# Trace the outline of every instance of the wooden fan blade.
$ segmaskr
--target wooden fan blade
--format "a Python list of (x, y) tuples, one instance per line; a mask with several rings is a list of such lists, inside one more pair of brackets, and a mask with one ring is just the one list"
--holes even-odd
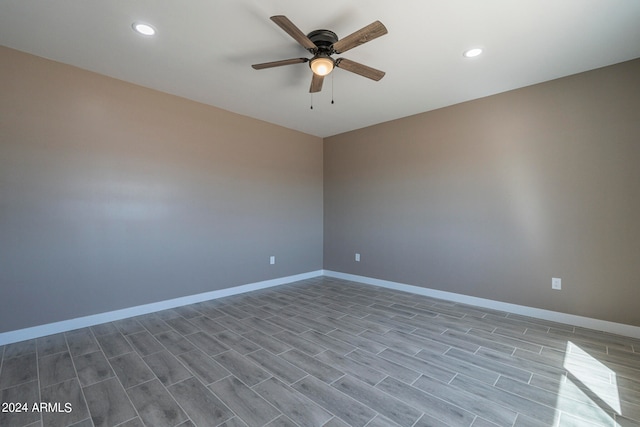
[(385, 26), (380, 21), (376, 21), (334, 43), (332, 47), (336, 53), (342, 53), (353, 48), (379, 37), (386, 34), (388, 32)]
[(307, 49), (314, 52), (317, 50), (317, 46), (294, 24), (284, 15), (277, 15), (269, 18), (274, 22), (302, 46)]
[(337, 67), (355, 73), (373, 80), (378, 81), (385, 75), (385, 72), (381, 71), (354, 61), (349, 60), (345, 58), (338, 58), (335, 63)]
[(264, 63), (257, 64), (253, 64), (252, 67), (257, 70), (268, 68), (276, 67), (295, 64), (300, 63), (308, 62), (308, 58), (291, 58), (293, 59), (282, 60)]
[(311, 74), (313, 74), (310, 88), (310, 93), (313, 93), (320, 92), (322, 88), (324, 77), (325, 76), (320, 76), (314, 73)]

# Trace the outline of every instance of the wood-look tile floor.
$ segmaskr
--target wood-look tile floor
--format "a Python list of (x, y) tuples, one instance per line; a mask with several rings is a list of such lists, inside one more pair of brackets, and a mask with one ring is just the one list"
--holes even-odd
[[(5, 411), (0, 412), (0, 426), (229, 426), (371, 426), (640, 426), (640, 340), (324, 277), (173, 309), (0, 347), (0, 400)], [(27, 404), (27, 413), (5, 412), (11, 403)], [(33, 403), (49, 402), (56, 411), (33, 411)]]

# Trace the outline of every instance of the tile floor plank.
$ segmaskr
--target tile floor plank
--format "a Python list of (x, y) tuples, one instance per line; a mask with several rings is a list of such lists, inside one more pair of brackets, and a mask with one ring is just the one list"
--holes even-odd
[(451, 385), (458, 388), (485, 398), (497, 405), (501, 405), (506, 408), (509, 408), (523, 414), (551, 425), (558, 416), (557, 412), (554, 408), (543, 405), (531, 400), (498, 388), (490, 386), (463, 375), (458, 375), (451, 383)]
[(344, 373), (325, 363), (321, 362), (316, 358), (311, 357), (304, 353), (295, 349), (292, 349), (280, 355), (280, 357), (317, 378), (327, 383), (330, 383), (343, 376)]
[(109, 323), (105, 323), (92, 326), (89, 328), (94, 334), (97, 337), (104, 335), (113, 334), (120, 332), (113, 322), (107, 322)]
[(0, 403), (21, 403), (21, 408), (26, 404), (27, 411), (18, 410), (7, 407), (0, 411), (0, 426), (25, 426), (37, 422), (39, 423), (41, 419), (41, 414), (30, 410), (34, 404), (39, 404), (40, 400), (40, 394), (38, 380), (24, 383), (0, 390)]
[(155, 378), (154, 373), (148, 368), (146, 364), (138, 354), (134, 352), (130, 352), (120, 356), (109, 359), (109, 361), (116, 375), (125, 389), (132, 387), (151, 380)]
[(228, 371), (213, 359), (200, 350), (196, 349), (179, 355), (178, 357), (183, 364), (206, 385), (210, 384), (223, 378), (231, 374)]
[(482, 381), (489, 384), (494, 384), (497, 379), (500, 375), (507, 375), (527, 382), (531, 378), (531, 373), (511, 366), (502, 364), (491, 359), (483, 358), (471, 353), (457, 349), (450, 349), (443, 356), (438, 354), (436, 356), (427, 349), (420, 352), (416, 357), (425, 360), (437, 360), (433, 363), (441, 363), (453, 369), (459, 374), (463, 374)]
[(107, 358), (114, 357), (134, 350), (128, 342), (120, 332), (115, 333), (96, 336), (96, 338)]
[(294, 348), (304, 352), (312, 356), (320, 353), (326, 349), (320, 345), (301, 337), (302, 336), (297, 335), (285, 330), (280, 332), (273, 335), (273, 337), (279, 340), (284, 343), (289, 345)]
[(565, 374), (566, 370), (563, 368), (557, 368), (553, 366), (545, 365), (537, 363), (515, 356), (514, 356), (484, 348), (480, 348), (476, 353), (477, 356), (492, 360), (496, 362), (514, 367), (524, 371), (530, 372), (533, 375), (537, 374), (551, 378), (557, 378)]
[(75, 378), (76, 375), (70, 354), (67, 352), (63, 352), (37, 358), (38, 360), (38, 364), (40, 383), (40, 387), (46, 387), (66, 380)]
[(116, 328), (120, 332), (124, 335), (128, 335), (145, 331), (145, 328), (134, 318), (126, 318), (113, 322), (113, 323)]
[(458, 405), (466, 410), (475, 414), (500, 426), (512, 426), (517, 416), (517, 411), (497, 405), (483, 396), (478, 396), (430, 377), (423, 375), (411, 385), (430, 394), (441, 398), (454, 405)]
[(293, 365), (287, 361), (265, 350), (259, 350), (249, 354), (246, 356), (264, 369), (288, 384), (294, 383), (307, 375), (307, 373)]
[(279, 354), (291, 349), (293, 347), (271, 336), (262, 333), (257, 331), (253, 331), (243, 335), (243, 337), (251, 341), (256, 344), (260, 347), (269, 351), (274, 354)]
[(412, 332), (412, 335), (418, 336), (447, 346), (457, 348), (474, 353), (481, 347), (478, 345), (468, 341), (468, 340), (451, 337), (444, 333), (444, 331), (436, 332), (426, 328), (422, 327)]
[[(351, 308), (349, 309), (350, 313), (346, 316), (344, 316), (340, 319), (353, 325), (375, 333), (385, 334), (393, 329), (386, 326), (381, 325), (377, 323), (366, 320), (364, 318), (360, 318), (353, 316)], [(366, 307), (364, 307), (363, 310), (364, 317), (371, 313), (366, 311)]]
[[(417, 379), (420, 375), (419, 371), (407, 367), (386, 358), (368, 352), (363, 350), (358, 349), (345, 356), (355, 361), (395, 377), (407, 383), (411, 383)], [(414, 363), (426, 368), (427, 364), (420, 360), (416, 359)]]
[[(442, 366), (447, 366), (446, 361), (438, 361), (436, 358), (436, 363), (430, 361), (441, 355), (435, 355), (431, 358), (427, 357), (422, 358), (409, 356), (405, 354), (391, 349), (387, 349), (380, 353), (379, 357), (408, 368), (416, 372), (428, 372), (433, 377), (445, 382), (451, 381), (456, 375), (456, 372), (452, 369), (460, 366), (451, 366), (449, 369)], [(494, 382), (498, 376), (487, 372), (493, 379)], [(422, 356), (422, 352), (426, 350), (423, 350), (418, 354)], [(486, 374), (482, 373), (478, 376), (483, 376)]]
[(269, 335), (273, 335), (284, 331), (286, 330), (279, 326), (275, 324), (253, 316), (240, 320), (242, 324), (246, 325), (252, 329), (262, 332)]
[(188, 335), (186, 335), (186, 338), (197, 347), (208, 355), (210, 356), (214, 356), (228, 350), (229, 348), (217, 340), (206, 333), (201, 331)]
[[(89, 417), (89, 413), (86, 401), (79, 382), (77, 378), (73, 378), (41, 389), (41, 402), (57, 405), (52, 411), (46, 410), (42, 412), (42, 420), (45, 427), (49, 426), (54, 427), (62, 425), (71, 425)], [(68, 403), (70, 405), (70, 409), (65, 408)]]
[(101, 350), (93, 334), (89, 328), (82, 329), (66, 332), (65, 335), (70, 351), (73, 357)]
[(333, 327), (317, 321), (312, 318), (308, 317), (304, 317), (304, 315), (300, 314), (293, 318), (292, 317), (292, 321), (299, 323), (313, 330), (323, 334), (327, 334), (332, 331), (337, 329)]
[(36, 341), (37, 349), (38, 353), (38, 357), (41, 357), (58, 353), (68, 351), (68, 349), (65, 337), (63, 333), (60, 333), (39, 338)]
[(440, 422), (450, 426), (469, 427), (474, 420), (475, 414), (423, 391), (406, 384), (391, 377), (388, 377), (375, 386), (379, 389), (422, 411), (423, 412), (429, 414)]
[(233, 350), (231, 350), (214, 357), (217, 362), (243, 382), (250, 387), (255, 385), (269, 378), (271, 375), (247, 358)]
[(356, 361), (346, 356), (343, 356), (328, 350), (316, 356), (318, 360), (336, 368), (341, 371), (365, 382), (371, 385), (375, 385), (388, 375), (367, 365)]
[(143, 358), (145, 362), (161, 382), (166, 386), (182, 381), (192, 376), (191, 372), (174, 356), (164, 349), (163, 351), (152, 354)]
[(200, 427), (214, 427), (232, 418), (234, 414), (212, 393), (196, 378), (192, 377), (168, 387), (168, 389), (178, 403), (184, 410), (194, 424)]
[(131, 333), (131, 334), (125, 336), (132, 345), (136, 351), (141, 355), (139, 356), (144, 356), (163, 350), (164, 348), (156, 338), (151, 335), (148, 331), (144, 330), (140, 332)]
[(73, 360), (80, 383), (83, 387), (94, 383), (99, 382), (111, 377), (116, 376), (102, 351), (95, 351), (97, 352), (88, 353), (75, 357)]
[(254, 387), (254, 390), (280, 411), (300, 426), (321, 426), (334, 416), (320, 407), (300, 393), (289, 387), (277, 379), (272, 377)]
[(113, 426), (131, 419), (138, 415), (131, 403), (124, 389), (117, 379), (113, 377), (97, 383), (84, 387), (83, 391), (87, 401), (87, 405), (93, 422), (96, 427), (109, 426)]
[(218, 323), (214, 320), (209, 317), (205, 316), (198, 316), (200, 317), (191, 318), (190, 322), (196, 326), (202, 331), (211, 335), (227, 330), (226, 328)]
[(310, 328), (303, 325), (287, 319), (278, 315), (267, 317), (264, 320), (276, 326), (289, 331), (293, 333), (300, 334), (309, 330)]
[(363, 337), (351, 334), (340, 329), (336, 329), (326, 334), (329, 336), (336, 339), (370, 353), (376, 354), (386, 349), (386, 346), (370, 340)]
[(317, 344), (338, 354), (344, 355), (356, 349), (354, 346), (324, 334), (322, 334), (316, 331), (307, 331), (300, 334), (300, 337), (304, 338)]
[(412, 356), (416, 355), (422, 348), (422, 347), (398, 338), (388, 334), (382, 335), (368, 330), (358, 335), (361, 337), (378, 343), (386, 347), (387, 349), (392, 348), (395, 350), (406, 354)]
[(15, 343), (7, 344), (4, 350), (4, 359), (9, 359), (28, 355), (36, 352), (36, 339), (31, 339), (29, 340), (23, 341)]
[(156, 379), (131, 388), (126, 391), (143, 422), (147, 425), (158, 427), (172, 427), (182, 422), (187, 420), (187, 416), (160, 381)]
[(411, 426), (422, 416), (422, 412), (414, 408), (386, 393), (354, 378), (348, 376), (344, 376), (332, 384), (333, 387), (345, 394), (364, 404), (370, 408), (375, 408), (376, 411), (395, 422), (404, 426)]
[(175, 318), (164, 320), (170, 326), (176, 331), (182, 335), (186, 335), (194, 333), (200, 331), (197, 327), (186, 319), (182, 317), (175, 317)]
[(3, 389), (24, 383), (33, 381), (38, 379), (37, 357), (35, 352), (23, 354), (19, 353), (20, 355), (10, 358), (4, 357), (2, 365), (2, 371), (0, 371), (0, 389)]
[(158, 315), (154, 313), (143, 315), (135, 318), (148, 332), (154, 335), (171, 330), (171, 327), (162, 320)]
[(392, 318), (377, 314), (370, 314), (363, 318), (363, 319), (380, 325), (386, 327), (390, 330), (394, 330), (401, 331), (409, 333), (413, 332), (417, 328), (407, 320), (411, 320), (404, 317), (397, 318)]
[(217, 396), (245, 423), (250, 427), (257, 427), (262, 426), (280, 416), (281, 412), (246, 385), (236, 377), (231, 376), (210, 385), (209, 389)]
[(376, 413), (374, 410), (364, 405), (325, 383), (309, 375), (291, 386), (319, 405), (337, 416), (350, 426), (359, 427), (364, 426), (375, 417)]
[(163, 346), (173, 354), (177, 355), (196, 349), (195, 345), (193, 344), (184, 337), (177, 332), (172, 330), (161, 332), (154, 336)]
[[(213, 335), (216, 339), (228, 347), (235, 350), (241, 354), (245, 355), (251, 352), (261, 349), (261, 346), (257, 344), (252, 341), (247, 339), (242, 336), (231, 331), (224, 331)], [(249, 332), (255, 332), (254, 330)]]
[[(452, 330), (445, 331), (442, 335), (451, 338), (465, 341), (476, 345), (482, 347), (502, 352), (506, 354), (512, 354), (515, 350), (517, 348), (518, 342), (524, 343), (525, 342), (503, 336), (496, 333), (490, 333), (472, 328), (467, 332), (463, 332)], [(542, 348), (541, 346), (535, 345), (536, 350), (539, 352)]]

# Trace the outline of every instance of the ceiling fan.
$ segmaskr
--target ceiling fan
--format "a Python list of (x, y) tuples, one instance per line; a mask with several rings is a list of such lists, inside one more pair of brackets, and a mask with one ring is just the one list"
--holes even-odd
[(284, 15), (277, 15), (269, 18), (274, 22), (303, 47), (313, 54), (313, 58), (295, 58), (251, 65), (256, 70), (308, 62), (313, 73), (310, 88), (310, 93), (320, 92), (322, 88), (324, 77), (330, 73), (336, 67), (355, 73), (378, 82), (386, 73), (373, 68), (345, 58), (331, 58), (335, 54), (340, 54), (381, 36), (387, 34), (387, 29), (380, 21), (376, 21), (341, 39), (332, 31), (323, 29), (313, 31), (306, 35)]

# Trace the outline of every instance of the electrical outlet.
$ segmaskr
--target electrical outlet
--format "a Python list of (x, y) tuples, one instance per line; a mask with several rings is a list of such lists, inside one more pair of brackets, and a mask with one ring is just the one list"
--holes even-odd
[(355, 253), (355, 260), (356, 262), (360, 262), (360, 255), (359, 253)]
[(552, 278), (552, 289), (555, 290), (561, 290), (561, 278)]
[(275, 258), (275, 256), (270, 256), (270, 264), (273, 265), (276, 263)]

